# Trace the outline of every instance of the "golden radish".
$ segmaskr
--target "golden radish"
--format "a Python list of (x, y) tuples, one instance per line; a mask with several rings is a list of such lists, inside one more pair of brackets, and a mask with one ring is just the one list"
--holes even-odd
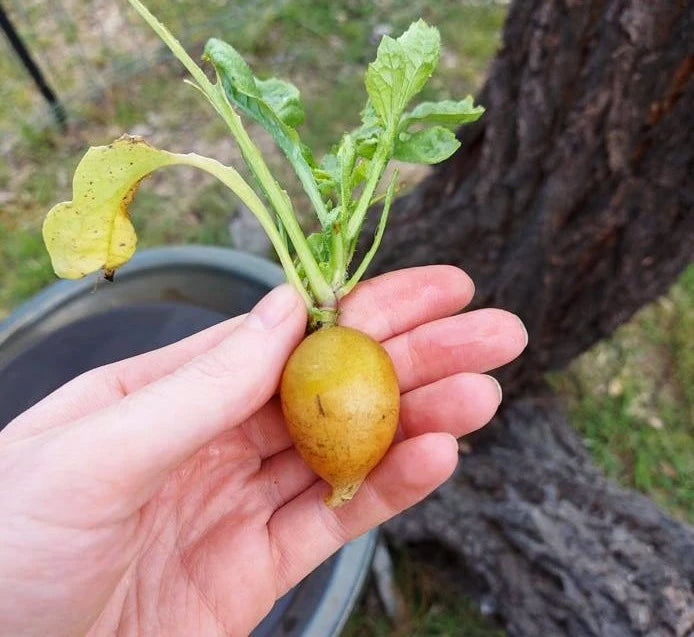
[(299, 453), (312, 470), (332, 486), (332, 492), (325, 502), (330, 506), (338, 506), (352, 497), (370, 471), (375, 467), (388, 450), (397, 428), (399, 409), (399, 388), (392, 362), (382, 346), (359, 330), (335, 326), (320, 329), (304, 339), (288, 360), (281, 381), (281, 403), (289, 431)]

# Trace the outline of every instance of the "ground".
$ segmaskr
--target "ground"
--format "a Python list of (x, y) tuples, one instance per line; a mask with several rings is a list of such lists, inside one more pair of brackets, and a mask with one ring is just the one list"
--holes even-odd
[[(70, 198), (71, 175), (86, 146), (107, 143), (125, 132), (143, 135), (153, 144), (175, 151), (204, 153), (238, 166), (239, 157), (222, 125), (195, 92), (181, 82), (184, 75), (123, 2), (62, 0), (56, 12), (35, 1), (9, 3), (8, 9), (71, 115), (67, 133), (46, 126), (50, 119), (13, 53), (0, 49), (0, 149), (8, 160), (0, 165), (0, 317), (54, 279), (40, 234), (41, 219), (54, 203)], [(207, 36), (226, 37), (245, 54), (259, 76), (272, 73), (292, 79), (301, 89), (308, 115), (301, 137), (319, 153), (328, 149), (344, 129), (356, 125), (364, 101), (363, 72), (382, 34), (397, 34), (420, 15), (442, 30), (443, 50), (440, 68), (427, 91), (430, 97), (462, 97), (480, 86), (488, 63), (499, 44), (505, 3), (479, 1), (454, 3), (444, 0), (374, 3), (358, 1), (335, 3), (300, 0), (266, 2), (208, 3), (204, 17), (193, 0), (150, 0), (149, 4), (196, 54)], [(675, 515), (691, 521), (694, 510), (692, 427), (694, 420), (694, 354), (688, 345), (694, 332), (694, 269), (692, 265), (667, 295), (639, 313), (610, 339), (596, 345), (565, 370), (547, 379), (565, 399), (570, 414), (597, 460), (615, 480), (649, 494)], [(176, 168), (156, 174), (144, 184), (132, 209), (142, 246), (187, 242), (228, 245), (247, 250), (252, 240), (261, 251), (262, 245), (239, 216), (239, 205), (220, 185), (190, 169)], [(503, 634), (454, 588), (434, 584), (430, 566), (398, 553), (395, 572), (408, 604), (409, 621), (395, 631), (376, 606), (372, 595), (367, 595), (347, 629), (346, 635), (440, 635), (495, 636)], [(302, 202), (298, 187), (268, 138), (260, 135), (260, 145), (270, 156), (270, 164), (292, 195)], [(423, 173), (415, 169), (405, 176), (411, 186)]]

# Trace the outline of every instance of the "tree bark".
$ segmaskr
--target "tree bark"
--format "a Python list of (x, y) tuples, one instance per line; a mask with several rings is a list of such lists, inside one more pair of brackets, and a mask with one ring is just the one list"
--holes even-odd
[(397, 544), (437, 541), (458, 558), (456, 578), (468, 578), (471, 573), (484, 584), (475, 592), (486, 600), (485, 605), (502, 619), (510, 636), (602, 637), (692, 635), (694, 630), (694, 530), (668, 517), (644, 496), (622, 489), (604, 478), (594, 466), (581, 441), (550, 398), (519, 399), (471, 443), (471, 452), (462, 455), (455, 476), (421, 505), (393, 519), (385, 528), (390, 539)]
[(526, 0), (512, 4), (505, 28), (503, 45), (478, 100), (488, 109), (480, 121), (459, 131), (464, 147), (411, 194), (395, 203), (382, 248), (374, 260), (374, 272), (433, 262), (459, 264), (471, 274), (477, 285), (476, 305), (507, 308), (521, 315), (532, 338), (523, 359), (505, 371), (506, 391), (519, 389), (533, 382), (541, 372), (560, 367), (629, 318), (640, 306), (662, 294), (691, 258), (694, 232), (692, 175), (694, 171), (694, 81), (694, 2), (682, 0)]
[(501, 49), (478, 100), (488, 109), (481, 121), (460, 131), (463, 149), (395, 205), (384, 244), (374, 263), (374, 272), (438, 261), (462, 266), (477, 283), (476, 306), (498, 306), (520, 314), (528, 329), (531, 343), (521, 359), (501, 372), (509, 406), (483, 434), (472, 439), (472, 454), (463, 455), (455, 478), (420, 506), (386, 527), (393, 541), (438, 541), (459, 556), (463, 570), (481, 577), (510, 635), (628, 636), (694, 634), (694, 536), (690, 527), (669, 518), (641, 495), (619, 488), (603, 478), (556, 406), (538, 397), (543, 372), (561, 367), (667, 289), (691, 258), (694, 241), (694, 128), (691, 121), (694, 110), (694, 2), (681, 0), (519, 0), (510, 7)]

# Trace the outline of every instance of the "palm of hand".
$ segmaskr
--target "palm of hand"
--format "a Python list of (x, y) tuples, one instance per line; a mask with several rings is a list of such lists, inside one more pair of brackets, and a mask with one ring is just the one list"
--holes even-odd
[[(247, 634), (283, 592), (276, 571), (272, 545), (267, 525), (276, 507), (273, 501), (278, 486), (263, 471), (263, 453), (244, 432), (245, 424), (207, 445), (170, 475), (163, 487), (136, 515), (139, 528), (133, 545), (138, 546), (137, 556), (130, 565), (132, 576), (117, 589), (100, 620), (93, 628), (93, 633), (109, 632), (116, 621), (123, 634)], [(113, 540), (122, 536), (123, 530), (116, 529)]]
[(20, 487), (21, 499), (9, 491), (0, 496), (0, 512), (10, 523), (0, 530), (0, 593), (0, 612), (11, 634), (85, 633), (96, 634), (248, 634), (281, 595), (346, 542), (418, 501), (449, 476), (457, 459), (456, 437), (485, 424), (501, 400), (493, 381), (480, 373), (514, 359), (528, 340), (518, 319), (503, 311), (482, 310), (444, 319), (469, 301), (473, 285), (461, 271), (440, 265), (398, 272), (361, 284), (344, 302), (341, 321), (382, 340), (395, 365), (402, 392), (401, 423), (397, 441), (351, 502), (334, 511), (321, 504), (328, 487), (305, 466), (291, 446), (276, 396), (272, 398), (285, 359), (302, 335), (305, 315), (296, 297), (262, 301), (271, 316), (286, 308), (281, 322), (263, 327), (240, 317), (163, 349), (91, 372), (73, 381), (12, 422), (0, 437), (0, 472)]

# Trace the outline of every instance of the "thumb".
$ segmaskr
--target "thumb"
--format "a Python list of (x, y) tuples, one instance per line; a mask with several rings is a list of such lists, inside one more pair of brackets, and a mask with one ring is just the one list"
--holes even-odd
[(265, 296), (222, 342), (171, 373), (142, 388), (100, 412), (76, 422), (66, 433), (69, 440), (62, 440), (63, 449), (71, 449), (83, 467), (85, 457), (93, 464), (93, 473), (105, 480), (116, 479), (122, 486), (124, 479), (139, 491), (151, 480), (174, 467), (223, 431), (240, 424), (266, 403), (276, 390), (285, 362), (304, 334), (306, 322), (305, 304), (291, 285), (283, 284)]

